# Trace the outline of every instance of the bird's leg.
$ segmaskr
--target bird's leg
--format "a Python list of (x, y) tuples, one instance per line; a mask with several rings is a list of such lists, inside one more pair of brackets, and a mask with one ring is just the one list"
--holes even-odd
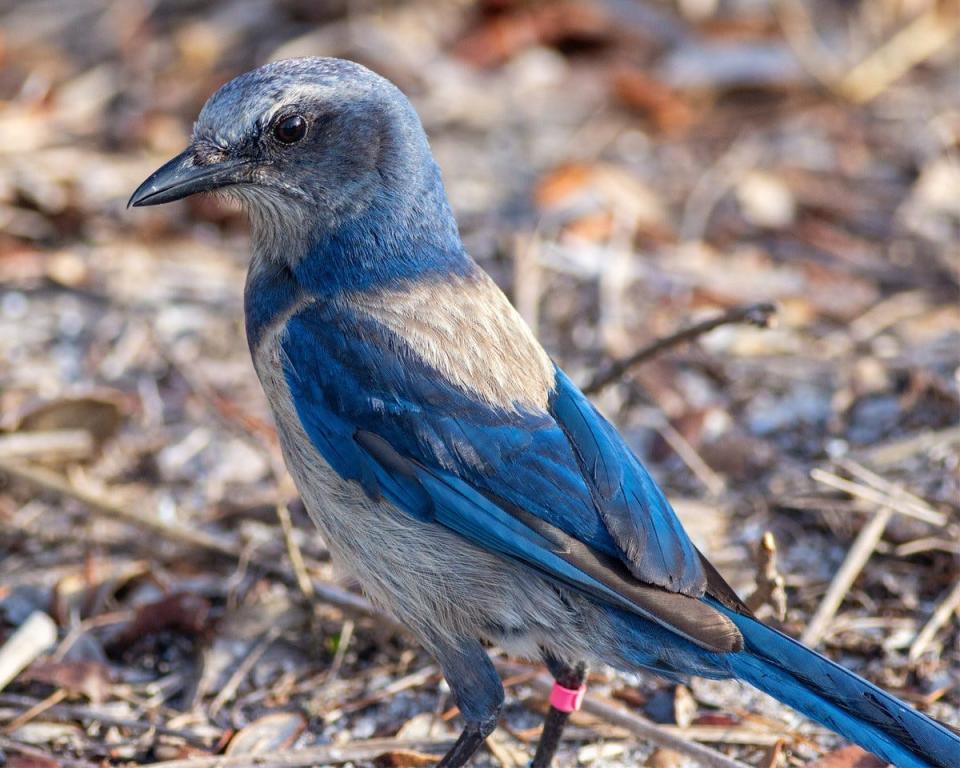
[(447, 638), (431, 638), (425, 642), (440, 665), (446, 680), (457, 701), (461, 714), (466, 722), (466, 726), (455, 744), (439, 763), (439, 768), (460, 768), (473, 756), (496, 726), (504, 698), (503, 688), (494, 666), (482, 645), (477, 640), (465, 639), (453, 643)]
[(530, 764), (531, 768), (547, 768), (551, 765), (561, 739), (564, 728), (571, 712), (579, 708), (585, 687), (586, 664), (580, 661), (571, 667), (548, 654), (544, 654), (544, 660), (555, 680), (554, 686), (550, 699), (550, 707), (545, 719), (543, 730), (534, 758)]

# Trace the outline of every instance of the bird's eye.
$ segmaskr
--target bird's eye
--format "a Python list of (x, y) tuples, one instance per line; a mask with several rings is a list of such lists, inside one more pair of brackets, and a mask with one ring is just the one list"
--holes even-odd
[(299, 115), (292, 115), (282, 119), (276, 123), (274, 130), (274, 134), (278, 141), (284, 144), (293, 144), (303, 139), (307, 131), (307, 124), (305, 119)]

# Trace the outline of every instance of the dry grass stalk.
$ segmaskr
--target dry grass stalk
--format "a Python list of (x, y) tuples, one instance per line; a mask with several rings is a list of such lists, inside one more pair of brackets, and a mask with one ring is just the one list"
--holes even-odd
[(881, 507), (859, 533), (836, 574), (810, 622), (801, 637), (801, 642), (812, 647), (817, 646), (826, 632), (827, 628), (853, 583), (874, 551), (894, 513), (893, 507)]
[(17, 629), (0, 648), (0, 691), (36, 659), (55, 644), (57, 637), (57, 627), (51, 618), (43, 612), (34, 611)]
[(916, 660), (924, 653), (939, 630), (960, 608), (960, 581), (958, 581), (939, 604), (930, 618), (918, 633), (910, 647), (908, 655), (909, 659)]

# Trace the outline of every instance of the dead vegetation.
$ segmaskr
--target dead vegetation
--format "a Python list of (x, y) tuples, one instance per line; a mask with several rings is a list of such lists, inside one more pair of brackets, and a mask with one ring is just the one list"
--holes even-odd
[[(430, 658), (335, 575), (281, 469), (274, 434), (242, 338), (241, 292), (247, 252), (243, 217), (214, 198), (129, 213), (124, 200), (145, 175), (185, 143), (192, 118), (212, 90), (236, 73), (279, 55), (340, 55), (360, 60), (393, 79), (413, 97), (428, 129), (469, 249), (504, 286), (549, 350), (613, 417), (670, 494), (693, 536), (735, 586), (765, 617), (946, 722), (960, 725), (960, 395), (960, 160), (960, 8), (954, 0), (852, 2), (776, 0), (387, 2), (35, 0), (0, 3), (0, 762), (31, 767), (160, 764), (169, 767), (430, 763), (455, 734), (456, 709)], [(735, 684), (692, 680), (689, 688), (600, 670), (560, 756), (565, 764), (868, 767), (870, 759), (771, 701)], [(500, 658), (509, 700), (503, 724), (478, 764), (524, 766), (538, 734), (544, 687), (538, 667)]]

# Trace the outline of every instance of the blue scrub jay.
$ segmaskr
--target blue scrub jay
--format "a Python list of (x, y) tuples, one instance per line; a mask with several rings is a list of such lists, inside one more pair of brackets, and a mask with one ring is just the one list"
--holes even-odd
[(465, 720), (465, 729), (440, 765), (463, 766), (495, 726), (503, 700), (503, 688), (482, 643), (545, 661), (557, 681), (534, 766), (549, 766), (568, 713), (579, 705), (586, 663), (604, 663), (623, 670), (648, 669), (673, 678), (691, 675), (745, 680), (898, 766), (960, 766), (960, 739), (949, 729), (779, 632), (759, 622), (688, 538), (667, 499), (615, 429), (551, 360), (498, 288), (465, 251), (421, 123), (407, 98), (391, 83), (352, 61), (315, 58), (276, 62), (229, 81), (203, 106), (188, 149), (155, 172), (131, 196), (133, 207), (170, 202), (201, 191), (221, 190), (242, 200), (252, 220), (253, 253), (245, 291), (246, 332), (253, 361), (275, 417), (287, 466), (334, 559), (351, 571), (372, 599), (411, 629), (440, 664)]

